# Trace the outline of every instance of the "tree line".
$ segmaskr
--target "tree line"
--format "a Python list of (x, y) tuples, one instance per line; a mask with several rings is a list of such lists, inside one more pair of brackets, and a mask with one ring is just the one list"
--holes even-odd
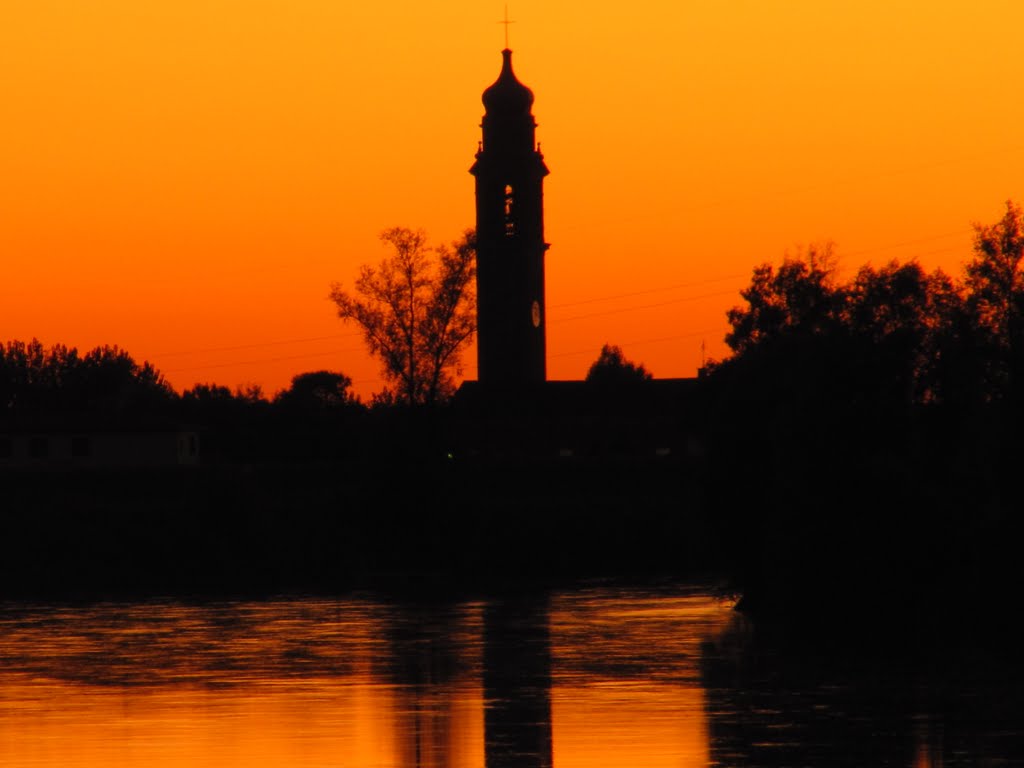
[(754, 269), (750, 285), (741, 291), (744, 303), (728, 311), (730, 358), (710, 362), (700, 405), (709, 452), (722, 472), (742, 465), (765, 494), (789, 500), (815, 494), (822, 499), (854, 478), (861, 489), (885, 486), (891, 493), (873, 496), (872, 504), (892, 507), (913, 498), (933, 497), (936, 504), (969, 504), (982, 497), (1001, 507), (1014, 492), (1006, 483), (1022, 450), (1016, 435), (1024, 419), (1024, 215), (1019, 205), (1008, 201), (1003, 217), (992, 225), (975, 225), (974, 249), (958, 277), (911, 262), (860, 267), (849, 279), (842, 279), (831, 246), (814, 247), (776, 267), (765, 263)]
[(802, 257), (786, 259), (778, 269), (767, 263), (755, 268), (750, 285), (740, 293), (746, 304), (729, 310), (727, 342), (734, 355), (711, 367), (726, 376), (742, 369), (744, 376), (764, 367), (785, 380), (822, 376), (830, 378), (824, 391), (893, 406), (940, 405), (963, 407), (1019, 401), (1024, 393), (1024, 280), (1020, 264), (1024, 251), (1024, 223), (1020, 206), (1008, 201), (1003, 217), (992, 226), (975, 225), (974, 253), (957, 279), (938, 269), (927, 273), (918, 262), (892, 262), (880, 267), (862, 266), (850, 280), (840, 281), (832, 246), (810, 247)]
[[(832, 246), (815, 246), (777, 266), (762, 264), (754, 269), (750, 285), (740, 292), (745, 303), (728, 311), (730, 358), (708, 364), (708, 379), (723, 408), (733, 394), (749, 393), (728, 407), (742, 409), (755, 400), (775, 412), (820, 405), (824, 419), (845, 411), (880, 419), (919, 405), (966, 409), (1020, 403), (1024, 397), (1024, 223), (1020, 206), (1008, 201), (1003, 217), (992, 226), (976, 225), (974, 253), (958, 279), (913, 262), (861, 267), (850, 279), (842, 281)], [(435, 406), (451, 399), (461, 372), (461, 356), (475, 333), (475, 237), (471, 230), (449, 245), (431, 247), (424, 232), (394, 227), (380, 235), (390, 253), (376, 265), (364, 265), (350, 290), (335, 282), (329, 296), (341, 318), (360, 327), (369, 352), (379, 360), (387, 385), (369, 405)], [(255, 406), (308, 411), (365, 407), (352, 392), (350, 378), (340, 371), (316, 370), (295, 376), (288, 388), (269, 397), (258, 387), (234, 390), (215, 384), (199, 384), (178, 395), (151, 362), (138, 362), (117, 346), (101, 346), (84, 353), (60, 344), (48, 348), (36, 340), (0, 342), (0, 418), (79, 412), (110, 414), (148, 411), (196, 414)], [(606, 343), (586, 377), (596, 385), (645, 381), (652, 376), (643, 366), (626, 360), (620, 348)]]
[[(1024, 425), (1024, 213), (1010, 202), (999, 222), (976, 226), (974, 250), (958, 277), (911, 262), (863, 267), (843, 279), (832, 247), (814, 247), (778, 266), (760, 264), (729, 315), (731, 357), (713, 363), (686, 396), (698, 445), (682, 462), (579, 463), (557, 459), (522, 474), (518, 462), (452, 462), (440, 452), (449, 412), (440, 407), (455, 389), (459, 356), (472, 334), (472, 238), (434, 249), (419, 232), (389, 230), (383, 239), (389, 254), (383, 263), (362, 270), (350, 293), (337, 284), (330, 295), (342, 317), (361, 325), (388, 378), (388, 389), (366, 405), (352, 395), (350, 379), (339, 371), (304, 372), (279, 394), (202, 383), (177, 394), (154, 367), (113, 346), (84, 352), (34, 341), (0, 343), (0, 430), (26, 428), (86, 412), (105, 425), (152, 415), (166, 425), (193, 424), (203, 428), (203, 456), (238, 461), (238, 482), (221, 483), (219, 470), (210, 474), (200, 510), (225, 508), (249, 526), (249, 500), (260, 507), (267, 492), (284, 531), (296, 507), (379, 510), (382, 492), (393, 501), (380, 530), (398, 518), (408, 531), (401, 554), (476, 550), (453, 545), (476, 536), (543, 548), (555, 517), (566, 548), (551, 547), (552, 563), (574, 547), (576, 561), (602, 566), (594, 553), (619, 554), (625, 533), (634, 566), (656, 548), (668, 563), (690, 551), (713, 549), (703, 560), (734, 574), (752, 604), (760, 601), (770, 612), (819, 617), (823, 609), (900, 612), (923, 595), (940, 607), (947, 593), (975, 603), (1000, 582), (1015, 585), (1024, 520), (1019, 513), (1020, 428)], [(608, 343), (586, 376), (603, 407), (647, 397), (648, 370)], [(424, 488), (473, 522), (454, 533), (433, 515), (422, 515)], [(279, 489), (249, 470), (251, 464), (279, 458), (293, 460)], [(370, 524), (354, 541), (380, 541), (376, 522)], [(397, 465), (415, 481), (395, 483)], [(24, 499), (34, 498), (34, 478), (27, 479)], [(374, 516), (345, 516), (359, 526)], [(528, 523), (538, 536), (515, 533)], [(508, 546), (509, 558), (528, 550)]]
[(116, 346), (103, 345), (83, 353), (76, 348), (58, 344), (47, 347), (34, 338), (28, 342), (14, 340), (0, 343), (0, 423), (33, 425), (42, 422), (57, 422), (69, 416), (89, 414), (102, 419), (178, 418), (264, 406), (289, 411), (318, 411), (361, 405), (351, 390), (351, 379), (340, 372), (321, 370), (296, 375), (288, 386), (268, 399), (259, 386), (231, 388), (215, 384), (198, 384), (178, 394), (159, 371), (149, 361), (137, 362), (127, 351)]
[(976, 225), (973, 252), (956, 278), (939, 269), (927, 271), (915, 261), (860, 267), (849, 279), (842, 279), (830, 246), (812, 247), (798, 257), (756, 267), (749, 286), (741, 291), (744, 303), (728, 311), (730, 358), (709, 363), (700, 406), (708, 451), (722, 477), (743, 467), (746, 484), (730, 487), (737, 495), (756, 488), (760, 498), (730, 499), (731, 510), (751, 508), (771, 499), (786, 503), (870, 505), (891, 510), (899, 506), (968, 508), (977, 503), (1005, 509), (1017, 494), (1010, 482), (1023, 451), (1017, 436), (1024, 417), (1024, 214), (1019, 205), (1008, 201), (1003, 217), (992, 225)]
[(728, 542), (727, 557), (744, 590), (747, 607), (803, 626), (834, 621), (850, 638), (881, 624), (934, 630), (950, 602), (965, 607), (965, 624), (1003, 609), (1019, 585), (1019, 543), (1024, 527), (1020, 511), (1019, 468), (1024, 452), (1019, 436), (1024, 422), (1024, 219), (1020, 206), (1009, 202), (1001, 219), (990, 225), (976, 225), (973, 251), (956, 277), (912, 262), (865, 266), (843, 280), (831, 247), (814, 247), (778, 266), (758, 265), (739, 305), (728, 312), (730, 357), (709, 366), (699, 402), (707, 453), (703, 484), (716, 530), (711, 540)]

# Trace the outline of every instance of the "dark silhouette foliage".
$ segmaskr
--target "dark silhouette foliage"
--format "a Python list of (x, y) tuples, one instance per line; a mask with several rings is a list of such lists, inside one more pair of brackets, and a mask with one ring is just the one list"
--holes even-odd
[[(960, 278), (897, 261), (841, 274), (830, 246), (814, 247), (777, 265), (759, 265), (729, 318), (732, 355), (683, 387), (664, 387), (614, 345), (605, 345), (583, 383), (554, 381), (502, 404), (500, 416), (480, 427), (469, 386), (451, 408), (398, 408), (394, 405), (439, 403), (450, 390), (459, 351), (471, 332), (471, 238), (434, 256), (417, 233), (393, 229), (386, 240), (396, 253), (383, 267), (365, 268), (353, 296), (337, 288), (331, 297), (360, 324), (381, 360), (394, 362), (387, 389), (364, 408), (352, 395), (349, 377), (334, 371), (303, 372), (271, 400), (257, 387), (235, 389), (200, 383), (176, 397), (157, 370), (113, 346), (82, 354), (73, 348), (18, 342), (0, 345), (0, 431), (19, 437), (61, 428), (51, 415), (93, 413), (79, 432), (137, 425), (139, 415), (161, 414), (149, 427), (184, 426), (201, 438), (201, 466), (189, 468), (180, 508), (193, 516), (180, 537), (185, 555), (208, 520), (224, 520), (223, 543), (242, 531), (238, 550), (273, 586), (279, 574), (258, 569), (280, 554), (279, 535), (295, 535), (285, 571), (316, 573), (293, 522), (299, 509), (325, 562), (358, 575), (364, 569), (431, 569), (520, 575), (527, 560), (543, 573), (629, 574), (631, 568), (705, 565), (731, 574), (753, 610), (822, 623), (827, 615), (899, 620), (908, 605), (925, 605), (940, 617), (943, 593), (986, 610), (1014, 590), (992, 591), (992, 584), (1019, 584), (1019, 481), (1024, 421), (1022, 210), (1010, 202), (1001, 221), (976, 228), (975, 250)], [(37, 510), (35, 477), (25, 473), (18, 506), (30, 523)], [(84, 520), (71, 490), (49, 502), (65, 519)], [(136, 486), (113, 502), (130, 522), (138, 518)], [(45, 541), (45, 528), (31, 523), (23, 539)], [(64, 552), (79, 552), (80, 536), (69, 534)], [(166, 483), (150, 498), (171, 506)], [(458, 511), (458, 517), (421, 514), (432, 508)], [(209, 550), (207, 562), (219, 569), (220, 551)], [(166, 560), (177, 569), (181, 552), (175, 549)], [(104, 534), (91, 541), (124, 543)], [(319, 531), (338, 534), (332, 544)]]
[(727, 313), (732, 329), (725, 338), (736, 356), (716, 367), (747, 367), (756, 359), (779, 375), (825, 386), (823, 396), (836, 399), (837, 407), (847, 396), (874, 407), (919, 405), (946, 401), (962, 390), (964, 335), (972, 333), (967, 313), (969, 298), (941, 269), (928, 273), (916, 262), (901, 264), (894, 261), (878, 268), (862, 266), (851, 281), (842, 284), (835, 279), (835, 266), (820, 267), (820, 251), (811, 249), (805, 259), (788, 258), (777, 271), (769, 264), (755, 268), (751, 286), (741, 292), (748, 306), (734, 308)]
[(352, 380), (343, 373), (323, 370), (298, 374), (293, 377), (289, 388), (278, 393), (273, 400), (275, 404), (288, 408), (313, 411), (337, 408), (357, 404), (358, 400), (350, 390)]
[(0, 345), (0, 414), (10, 418), (37, 418), (44, 414), (76, 413), (127, 414), (158, 410), (167, 406), (177, 398), (161, 373), (148, 362), (138, 363), (125, 351), (115, 346), (100, 346), (82, 355), (75, 348), (57, 344), (47, 349), (36, 339), (29, 342), (10, 341)]
[(940, 270), (927, 274), (919, 264), (891, 262), (879, 268), (864, 266), (849, 283), (838, 283), (831, 248), (811, 248), (803, 258), (787, 258), (777, 270), (768, 263), (755, 268), (750, 286), (740, 292), (747, 305), (731, 309), (727, 315), (732, 328), (725, 339), (736, 355), (725, 366), (746, 366), (757, 358), (769, 366), (797, 366), (789, 373), (806, 380), (828, 373), (831, 393), (837, 395), (844, 387), (842, 379), (856, 384), (855, 398), (871, 400), (873, 407), (889, 405), (953, 404), (964, 407), (1015, 397), (1024, 378), (1024, 221), (1020, 207), (1009, 201), (1003, 218), (992, 226), (975, 225), (975, 250), (959, 283)]
[(1021, 268), (1024, 255), (1024, 213), (1019, 205), (1008, 200), (1003, 218), (991, 226), (975, 224), (975, 257), (965, 265), (967, 316), (974, 334), (975, 347), (982, 352), (981, 373), (985, 390), (990, 398), (997, 399), (1013, 396), (1019, 400), (1024, 372), (1024, 273)]
[(648, 381), (653, 378), (651, 373), (647, 371), (642, 364), (636, 364), (626, 359), (620, 347), (614, 345), (604, 344), (598, 358), (590, 367), (586, 377), (586, 381), (602, 386), (609, 387), (627, 386), (640, 382)]
[(199, 383), (188, 389), (184, 390), (180, 398), (180, 414), (188, 420), (203, 422), (207, 421), (240, 420), (258, 410), (266, 410), (270, 404), (262, 395), (262, 390), (258, 386), (240, 387), (233, 390), (225, 386), (209, 383)]
[(208, 383), (200, 383), (182, 393), (182, 399), (184, 402), (205, 404), (231, 402), (238, 399), (231, 389), (225, 386)]
[(425, 232), (394, 227), (381, 233), (381, 240), (392, 248), (392, 253), (376, 266), (362, 265), (353, 293), (343, 290), (340, 283), (333, 284), (330, 296), (343, 320), (355, 322), (361, 329), (370, 352), (381, 360), (385, 377), (397, 390), (397, 398), (409, 405), (431, 405), (447, 399), (454, 393), (461, 353), (474, 334), (476, 325), (473, 285), (475, 274), (475, 235), (468, 230), (458, 242), (430, 249)]
[(771, 264), (762, 264), (754, 269), (751, 285), (740, 293), (747, 303), (747, 308), (735, 307), (727, 313), (732, 330), (726, 335), (726, 342), (736, 353), (741, 354), (756, 345), (771, 342), (782, 336), (811, 336), (827, 333), (835, 328), (841, 293), (836, 291), (834, 283), (835, 261), (831, 245), (809, 247), (804, 258), (787, 258), (777, 272)]
[[(803, 256), (756, 268), (740, 305), (729, 312), (731, 358), (712, 365), (701, 403), (708, 443), (709, 486), (717, 490), (715, 502), (723, 535), (733, 535), (737, 569), (748, 586), (749, 604), (796, 621), (805, 605), (826, 606), (833, 619), (860, 611), (893, 612), (885, 618), (907, 621), (907, 604), (937, 614), (942, 595), (1006, 594), (1000, 587), (1018, 580), (1007, 547), (1021, 536), (1015, 478), (1024, 455), (1018, 436), (1024, 421), (1021, 395), (1024, 378), (1024, 225), (1021, 208), (1010, 201), (1002, 218), (991, 226), (975, 225), (975, 249), (959, 280), (939, 270), (928, 272), (915, 262), (860, 267), (850, 279), (840, 280), (829, 251), (813, 248)], [(894, 584), (907, 590), (898, 604), (885, 597)]]

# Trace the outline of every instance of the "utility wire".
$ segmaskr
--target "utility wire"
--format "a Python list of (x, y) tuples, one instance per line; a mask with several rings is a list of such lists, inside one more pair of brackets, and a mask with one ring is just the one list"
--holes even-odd
[(359, 351), (358, 349), (332, 350), (322, 352), (267, 358), (192, 366), (165, 370), (169, 373), (231, 367), (265, 363), (278, 362), (329, 356), (339, 356), (349, 352)]
[[(154, 354), (153, 359), (205, 353), (245, 350), (315, 341), (360, 337), (361, 332), (355, 331), (347, 333), (313, 337), (305, 337), (222, 347), (187, 350)], [(669, 286), (627, 292), (554, 305), (549, 308), (557, 309), (658, 293), (743, 278), (744, 274), (737, 273), (708, 279), (676, 284)], [(649, 309), (735, 294), (735, 290), (724, 290), (696, 296), (690, 296), (658, 302), (606, 310), (568, 317), (550, 319), (548, 325)], [(362, 351), (360, 347), (347, 349), (220, 363), (166, 369), (165, 373), (175, 373), (316, 358)], [(842, 256), (859, 256), (907, 246), (930, 242), (968, 233), (968, 228), (851, 252)], [(702, 331), (659, 339), (625, 342), (632, 345), (687, 338), (711, 331)], [(911, 254), (910, 259), (958, 250), (958, 245)], [(585, 351), (555, 354), (550, 357), (558, 357), (586, 353)], [(839, 271), (851, 271), (854, 267), (844, 267)]]
[(617, 299), (669, 291), (682, 288), (693, 287), (729, 280), (745, 278), (746, 274), (737, 273), (720, 277), (662, 287), (609, 295), (601, 297), (553, 305), (548, 309), (555, 309), (614, 300)]
[(336, 334), (324, 336), (299, 338), (262, 342), (231, 346), (188, 350), (174, 352), (158, 353), (153, 357), (170, 357), (211, 352), (233, 351), (306, 342), (355, 337), (360, 334), (356, 333)]
[[(723, 325), (716, 328), (708, 328), (683, 334), (664, 337), (622, 341), (619, 346), (627, 346), (632, 347), (655, 343), (670, 341), (674, 341), (702, 336), (724, 330)], [(578, 350), (567, 352), (562, 352), (547, 356), (550, 358), (556, 358), (574, 356), (586, 354), (594, 354), (592, 347), (585, 350)]]
[(695, 296), (686, 297), (654, 303), (614, 309), (574, 316), (566, 318), (558, 318), (549, 321), (549, 325), (590, 318), (654, 308), (721, 296), (734, 294), (733, 289)]
[[(844, 257), (858, 256), (893, 249), (910, 245), (915, 245), (965, 234), (972, 230), (962, 229), (935, 235), (872, 248), (864, 249), (843, 254), (840, 254)], [(942, 250), (951, 250), (957, 246), (954, 246), (949, 249)], [(929, 255), (927, 254), (917, 254), (920, 255)], [(937, 251), (927, 252), (934, 253)]]

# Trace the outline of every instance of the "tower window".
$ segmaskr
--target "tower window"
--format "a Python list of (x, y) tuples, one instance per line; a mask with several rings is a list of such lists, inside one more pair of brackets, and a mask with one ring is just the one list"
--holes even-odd
[(515, 201), (514, 198), (514, 188), (510, 185), (506, 185), (504, 197), (504, 226), (505, 236), (509, 237), (515, 235), (516, 229), (514, 214)]

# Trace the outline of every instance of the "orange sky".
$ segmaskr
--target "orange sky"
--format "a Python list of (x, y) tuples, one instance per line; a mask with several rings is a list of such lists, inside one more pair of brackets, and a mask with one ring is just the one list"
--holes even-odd
[[(299, 372), (329, 367), (349, 373), (364, 396), (380, 388), (379, 375), (353, 328), (342, 326), (326, 296), (333, 279), (350, 285), (359, 265), (385, 256), (376, 234), (390, 226), (424, 227), (436, 241), (453, 239), (474, 221), (472, 165), (483, 110), (479, 95), (500, 69), (503, 3), (459, 0), (354, 4), (340, 0), (37, 0), (5, 6), (0, 38), (0, 336), (87, 347), (112, 342), (157, 365), (179, 390), (199, 381), (262, 385), (270, 394)], [(552, 173), (546, 182), (549, 378), (581, 378), (604, 342), (616, 343), (659, 376), (693, 376), (704, 339), (710, 356), (724, 355), (725, 315), (755, 265), (812, 241), (835, 240), (843, 266), (913, 257), (955, 272), (970, 253), (971, 223), (997, 221), (1006, 199), (1024, 200), (1024, 105), (1018, 37), (1024, 28), (1024, 4), (1017, 0), (834, 0), (638, 0), (628, 3), (521, 0), (510, 7), (515, 71), (535, 91), (539, 138)], [(466, 356), (466, 375), (475, 377), (475, 350)]]

